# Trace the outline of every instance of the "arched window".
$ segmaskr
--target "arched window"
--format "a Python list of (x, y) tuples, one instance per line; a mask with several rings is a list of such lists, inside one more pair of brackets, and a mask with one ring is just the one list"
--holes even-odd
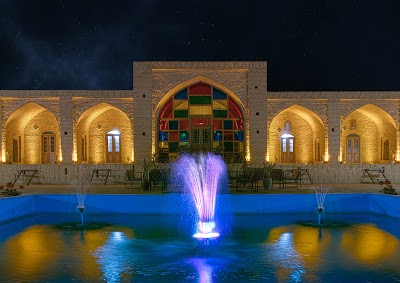
[(201, 151), (206, 152), (211, 151), (222, 155), (227, 162), (234, 162), (244, 156), (244, 128), (242, 111), (235, 101), (224, 92), (212, 86), (205, 83), (200, 82), (182, 89), (170, 98), (159, 111), (158, 128), (158, 156), (160, 162), (166, 162), (175, 160), (179, 153), (188, 151), (193, 152)]
[(291, 122), (289, 121), (285, 121), (285, 130), (286, 132), (290, 132), (291, 130)]
[(350, 122), (350, 130), (355, 130), (357, 125), (356, 124), (356, 120), (355, 119), (351, 119)]

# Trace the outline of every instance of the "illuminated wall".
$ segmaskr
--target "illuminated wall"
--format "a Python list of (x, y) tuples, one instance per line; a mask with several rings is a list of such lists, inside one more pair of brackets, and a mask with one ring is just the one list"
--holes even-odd
[(281, 162), (281, 136), (285, 129), (285, 122), (289, 121), (291, 125), (291, 132), (295, 137), (294, 147), (295, 155), (295, 163), (305, 164), (306, 163), (313, 163), (321, 158), (317, 159), (316, 156), (315, 143), (318, 139), (321, 154), (325, 154), (325, 131), (321, 119), (313, 112), (299, 105), (294, 105), (279, 113), (276, 117), (274, 117), (269, 126), (268, 139), (268, 146), (269, 160)]
[(126, 114), (112, 105), (102, 102), (84, 112), (78, 121), (75, 134), (77, 138), (75, 143), (76, 153), (76, 160), (78, 163), (82, 162), (82, 154), (83, 146), (82, 139), (86, 138), (87, 149), (87, 161), (90, 163), (106, 163), (106, 142), (105, 137), (107, 132), (111, 130), (118, 130), (121, 134), (121, 163), (130, 163), (132, 160), (133, 151), (132, 153), (132, 126)]
[(21, 107), (10, 115), (6, 125), (6, 136), (5, 134), (6, 151), (4, 163), (13, 162), (13, 154), (15, 143), (13, 145), (13, 140), (20, 140), (20, 149), (21, 163), (32, 164), (42, 163), (42, 142), (41, 137), (44, 132), (53, 132), (56, 137), (56, 161), (60, 161), (61, 151), (60, 135), (59, 124), (54, 114), (43, 107), (35, 103), (28, 103)]
[[(341, 154), (342, 160), (346, 160), (346, 151), (347, 153), (346, 143), (347, 137), (351, 135), (355, 135), (359, 136), (360, 144), (360, 163), (387, 163), (397, 151), (396, 142), (396, 128), (394, 120), (389, 114), (373, 104), (367, 104), (357, 109), (349, 114), (343, 119), (341, 127)], [(383, 143), (385, 140), (389, 140), (389, 148), (390, 154), (389, 159), (382, 158)]]

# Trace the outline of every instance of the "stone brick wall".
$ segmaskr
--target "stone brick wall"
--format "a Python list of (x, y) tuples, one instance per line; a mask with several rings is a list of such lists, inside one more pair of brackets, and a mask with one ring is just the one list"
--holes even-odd
[[(172, 94), (189, 84), (201, 81), (214, 85), (230, 95), (241, 107), (245, 115), (246, 145), (247, 156), (252, 163), (260, 167), (267, 156), (271, 161), (279, 152), (279, 129), (289, 119), (293, 120), (293, 132), (301, 143), (295, 144), (297, 152), (297, 163), (316, 172), (324, 172), (324, 182), (341, 183), (359, 183), (363, 168), (384, 165), (389, 175), (395, 181), (399, 181), (399, 164), (339, 164), (339, 160), (345, 158), (345, 137), (350, 131), (343, 131), (344, 127), (348, 129), (351, 118), (359, 120), (364, 114), (370, 117), (359, 124), (357, 134), (364, 135), (367, 130), (375, 137), (365, 141), (361, 146), (363, 155), (372, 157), (361, 162), (381, 163), (378, 151), (382, 139), (389, 138), (390, 148), (399, 158), (400, 138), (399, 124), (400, 92), (267, 92), (267, 62), (138, 62), (133, 64), (133, 90), (0, 90), (1, 110), (1, 152), (3, 160), (5, 153), (11, 150), (9, 140), (15, 136), (14, 132), (24, 131), (25, 139), (21, 142), (34, 150), (27, 153), (23, 152), (24, 161), (40, 162), (39, 152), (40, 140), (37, 133), (47, 130), (57, 133), (59, 158), (63, 164), (7, 164), (0, 166), (0, 171), (6, 180), (12, 178), (20, 168), (34, 167), (41, 171), (41, 182), (60, 183), (69, 182), (70, 174), (64, 173), (76, 170), (74, 163), (79, 147), (80, 134), (86, 130), (91, 133), (94, 145), (104, 145), (104, 133), (117, 125), (126, 139), (122, 145), (122, 162), (127, 164), (96, 164), (96, 166), (113, 169), (115, 181), (122, 181), (126, 170), (131, 168), (133, 160), (137, 170), (141, 170), (143, 159), (149, 158), (156, 148), (156, 123), (157, 111)], [(315, 158), (315, 140), (319, 140), (322, 148), (329, 156), (329, 163), (322, 166), (318, 164), (311, 164)], [(92, 153), (100, 163), (105, 161), (104, 154), (91, 147)], [(42, 111), (43, 115), (35, 118), (28, 116), (35, 111)], [(27, 122), (22, 125), (12, 120), (17, 116)], [(78, 124), (86, 118), (83, 128), (79, 129)], [(297, 165), (284, 165), (285, 169)], [(101, 112), (103, 105), (108, 111)]]

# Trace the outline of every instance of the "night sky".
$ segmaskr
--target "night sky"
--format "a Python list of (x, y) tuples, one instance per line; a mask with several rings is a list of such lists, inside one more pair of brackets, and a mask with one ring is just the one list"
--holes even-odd
[(273, 0), (187, 1), (163, 0), (85, 1), (63, 0), (0, 0), (0, 89), (132, 89), (132, 62), (137, 61), (204, 61), (257, 60), (268, 61), (268, 91), (333, 90), (400, 90), (400, 1), (370, 0)]

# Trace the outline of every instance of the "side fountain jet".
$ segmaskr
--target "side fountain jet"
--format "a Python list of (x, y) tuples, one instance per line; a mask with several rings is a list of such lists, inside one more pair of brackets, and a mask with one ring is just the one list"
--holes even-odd
[(90, 166), (80, 165), (79, 164), (76, 168), (77, 171), (75, 176), (76, 178), (74, 181), (74, 186), (77, 198), (78, 204), (77, 208), (80, 212), (81, 224), (83, 226), (85, 225), (84, 221), (85, 201), (86, 196), (87, 192), (90, 182)]
[(321, 220), (324, 209), (324, 203), (325, 199), (328, 189), (321, 186), (318, 186), (320, 187), (314, 189), (314, 191), (317, 201), (318, 222), (318, 225), (321, 225)]

